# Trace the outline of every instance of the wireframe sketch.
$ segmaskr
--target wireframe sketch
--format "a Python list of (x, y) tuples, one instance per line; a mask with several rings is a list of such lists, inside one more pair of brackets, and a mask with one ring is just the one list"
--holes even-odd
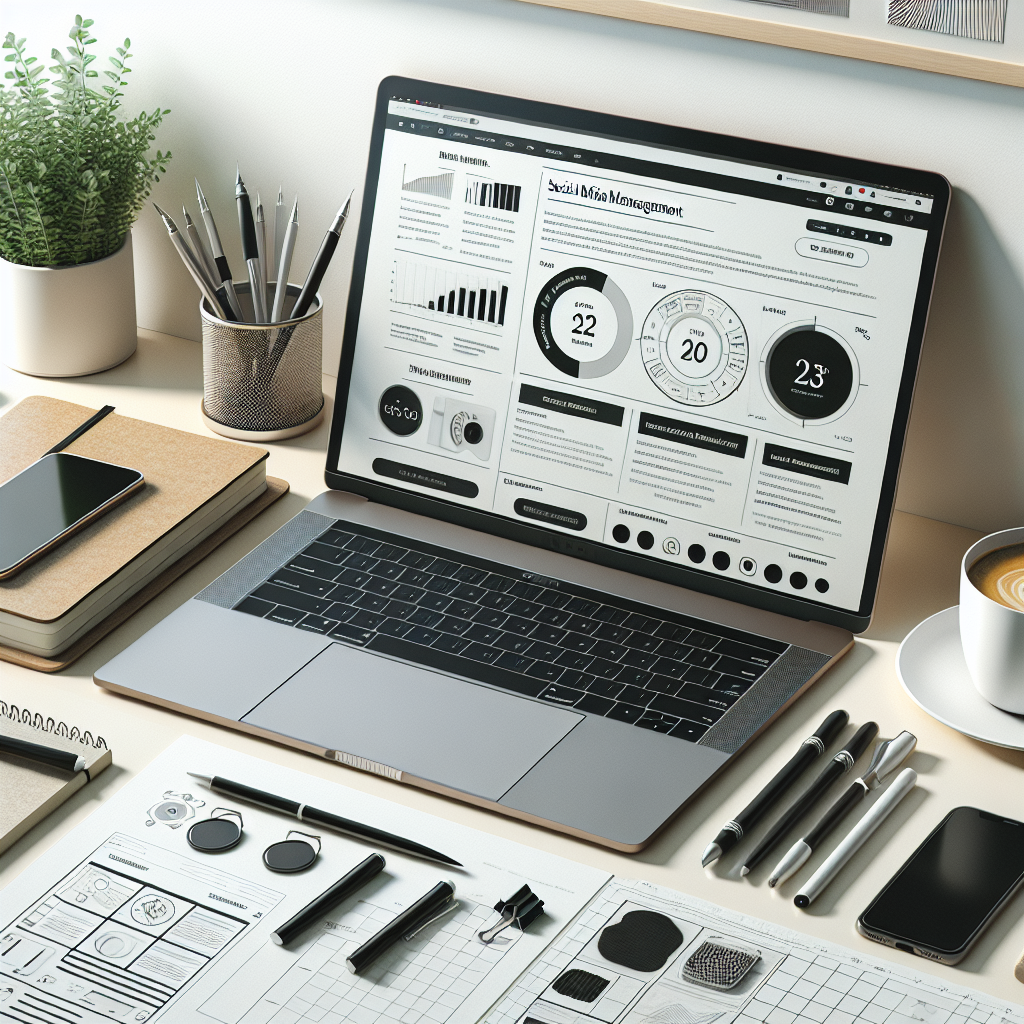
[(850, 0), (746, 0), (748, 2), (771, 6), (845, 17), (849, 17)]
[(918, 29), (965, 38), (1004, 43), (1008, 0), (890, 0), (888, 8), (888, 23), (895, 26)]
[(724, 1016), (725, 1012), (716, 1012), (694, 1013), (682, 1004), (672, 1004), (660, 1008), (645, 1018), (645, 1024), (710, 1024)]

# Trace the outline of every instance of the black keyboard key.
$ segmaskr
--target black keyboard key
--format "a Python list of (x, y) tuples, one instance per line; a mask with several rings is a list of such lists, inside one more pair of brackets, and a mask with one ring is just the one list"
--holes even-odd
[(661, 640), (647, 633), (637, 631), (633, 631), (629, 637), (624, 641), (625, 646), (638, 650), (651, 653), (655, 652), (662, 642)]
[(434, 642), (432, 648), (437, 649), (451, 653), (457, 654), (463, 650), (470, 644), (469, 640), (458, 636), (447, 634), (442, 634), (439, 639)]
[(383, 560), (378, 562), (376, 566), (369, 570), (374, 576), (378, 576), (390, 580), (397, 580), (404, 573), (405, 568), (396, 562)]
[(583, 691), (560, 685), (548, 685), (543, 689), (539, 695), (540, 699), (553, 703), (569, 706), (573, 705), (584, 695)]
[(421, 588), (405, 584), (400, 584), (396, 590), (391, 595), (394, 600), (399, 600), (404, 602), (417, 603), (426, 592)]
[(390, 596), (393, 592), (399, 588), (399, 584), (394, 581), (374, 576), (364, 586), (365, 591), (378, 595), (386, 597)]
[(617, 625), (622, 624), (628, 617), (629, 613), (622, 609), (608, 605), (604, 605), (590, 617), (595, 618), (602, 622)]
[(536, 628), (537, 624), (531, 620), (510, 615), (507, 616), (502, 628), (507, 631), (515, 633), (522, 636), (528, 635)]
[(685, 664), (667, 658), (659, 657), (653, 667), (654, 671), (677, 680), (681, 680), (690, 667)]
[(529, 638), (504, 631), (495, 643), (495, 646), (507, 651), (519, 654), (526, 652), (532, 645), (534, 641)]
[(402, 620), (394, 618), (387, 618), (378, 628), (378, 632), (389, 635), (401, 637), (405, 635), (415, 628), (413, 625)]
[(638, 614), (631, 614), (625, 621), (623, 625), (629, 629), (636, 630), (646, 634), (652, 634), (658, 627), (662, 621), (650, 617)]
[(346, 559), (348, 553), (342, 550), (326, 544), (315, 542), (304, 550), (303, 554), (332, 564), (339, 565)]
[(473, 616), (474, 622), (480, 624), (497, 628), (502, 626), (508, 617), (505, 613), (484, 607), (479, 609)]
[(686, 639), (686, 643), (692, 646), (708, 650), (712, 649), (719, 641), (720, 638), (707, 633), (695, 630), (691, 630)]
[(700, 649), (694, 649), (686, 656), (685, 661), (690, 664), (706, 669), (712, 668), (719, 659), (720, 656), (712, 652)]
[(451, 603), (451, 599), (442, 594), (433, 594), (428, 591), (417, 602), (420, 606), (440, 612), (446, 610)]
[(380, 612), (384, 610), (389, 603), (389, 598), (382, 596), (364, 592), (354, 603), (358, 607), (362, 609), (374, 612)]
[(535, 625), (531, 635), (535, 640), (546, 643), (553, 644), (558, 644), (567, 632), (565, 630), (552, 626), (541, 623)]
[(253, 596), (277, 604), (315, 614), (323, 614), (332, 602), (328, 600), (307, 595), (269, 584), (264, 584), (254, 592)]
[(435, 560), (434, 556), (411, 550), (399, 560), (402, 564), (416, 570), (423, 570)]
[(767, 670), (767, 666), (758, 665), (738, 660), (724, 655), (715, 665), (715, 670), (751, 681), (756, 681)]
[(637, 706), (646, 706), (656, 696), (654, 692), (632, 685), (626, 685), (618, 695), (618, 699)]
[(571, 600), (571, 595), (563, 593), (550, 588), (543, 588), (541, 592), (534, 599), (539, 603), (551, 608), (561, 608)]
[(452, 593), (452, 596), (457, 599), (476, 604), (486, 591), (479, 587), (461, 582)]
[(665, 675), (655, 674), (644, 688), (669, 695), (675, 695), (682, 685), (679, 681)]
[(613, 679), (621, 670), (621, 666), (613, 662), (599, 658), (594, 658), (590, 665), (588, 670), (596, 676), (607, 679)]
[(297, 628), (308, 631), (321, 634), (327, 634), (332, 629), (339, 624), (336, 620), (325, 618), (318, 616), (307, 614), (305, 618), (297, 624)]
[(416, 610), (416, 606), (408, 603), (399, 601), (392, 599), (384, 609), (384, 613), (392, 617), (403, 619), (407, 618)]
[(336, 528), (332, 528), (318, 538), (319, 542), (330, 544), (339, 547), (344, 547), (348, 542), (352, 540), (354, 535), (340, 530)]
[(712, 686), (717, 678), (719, 677), (719, 673), (696, 667), (697, 666), (687, 666), (686, 670), (682, 677), (683, 680), (696, 683), (700, 685)]
[(594, 634), (601, 624), (598, 621), (577, 615), (574, 615), (566, 624), (566, 628), (570, 630), (588, 635)]
[(454, 578), (462, 582), (473, 584), (477, 584), (484, 580), (489, 575), (487, 571), (483, 570), (467, 565), (462, 565), (453, 575)]
[(635, 723), (638, 727), (657, 732), (668, 733), (678, 724), (680, 720), (674, 717), (655, 714), (649, 712), (644, 715)]
[(727, 656), (767, 667), (777, 659), (778, 655), (772, 652), (750, 645), (728, 639), (720, 639), (715, 647), (715, 651)]
[(443, 632), (461, 636), (471, 628), (472, 624), (470, 621), (452, 616), (445, 616), (435, 627)]
[(536, 617), (539, 622), (556, 627), (563, 626), (573, 617), (568, 613), (555, 608), (543, 608)]
[[(411, 568), (406, 568), (399, 578), (402, 583), (423, 588), (433, 578), (429, 574), (419, 570)], [(401, 564), (405, 564), (405, 560), (402, 560)]]
[(352, 605), (336, 602), (325, 611), (325, 617), (337, 620), (341, 622), (348, 622), (354, 615), (358, 613), (359, 609)]
[(595, 681), (594, 677), (583, 671), (569, 669), (558, 679), (561, 685), (571, 686), (577, 689), (583, 690), (587, 690), (591, 683)]
[(722, 675), (713, 685), (715, 690), (720, 690), (738, 697), (747, 691), (753, 684), (748, 681), (726, 675)]
[(287, 564), (287, 568), (295, 572), (299, 572), (309, 576), (316, 576), (321, 579), (334, 580), (338, 574), (338, 567), (306, 555), (297, 555)]
[(670, 641), (664, 641), (657, 647), (656, 652), (659, 656), (677, 661), (682, 661), (687, 654), (693, 649), (690, 647)]
[(582, 670), (587, 668), (593, 659), (589, 656), (585, 654), (581, 654), (571, 650), (565, 650), (557, 657), (557, 663), (567, 668), (577, 670)]
[(595, 631), (594, 636), (600, 639), (620, 644), (630, 635), (630, 631), (624, 627), (608, 623), (604, 623)]
[(594, 655), (610, 661), (618, 661), (622, 659), (629, 649), (620, 645), (605, 640), (597, 642), (591, 650)]
[(250, 596), (241, 601), (234, 609), (252, 615), (259, 617), (265, 616), (269, 611), (275, 607), (273, 603)]
[(348, 625), (354, 626), (362, 629), (371, 630), (376, 629), (379, 625), (385, 621), (387, 617), (381, 614), (364, 610), (360, 610), (353, 615), (349, 620)]
[(646, 671), (629, 667), (620, 667), (616, 677), (616, 681), (627, 684), (643, 688), (652, 677), (652, 673)]
[(470, 628), (465, 634), (468, 638), (481, 644), (491, 646), (502, 635), (501, 630), (483, 625), (478, 623), (473, 623)]
[(669, 622), (662, 622), (655, 631), (655, 635), (662, 639), (672, 642), (681, 643), (685, 641), (687, 636), (691, 631), (689, 628)]
[(527, 670), (527, 675), (539, 679), (550, 682), (557, 680), (565, 670), (560, 666), (547, 662), (539, 661), (535, 661), (533, 666)]
[(589, 617), (601, 607), (598, 602), (589, 600), (579, 597), (574, 597), (565, 605), (565, 610), (580, 615)]
[(519, 581), (514, 584), (509, 590), (510, 593), (517, 597), (532, 601), (544, 590), (538, 586)]
[(521, 673), (525, 673), (534, 663), (533, 659), (506, 650), (502, 653), (495, 663), (501, 667), (514, 672)]
[(684, 719), (669, 733), (673, 736), (694, 742), (696, 742), (701, 738), (707, 730), (708, 726), (697, 724)]
[(278, 606), (271, 611), (264, 617), (270, 620), (289, 626), (294, 626), (304, 617), (306, 613), (300, 610)]
[(650, 710), (687, 719), (702, 724), (711, 725), (718, 721), (724, 712), (719, 709), (710, 708), (672, 696), (657, 694), (649, 705)]
[(495, 591), (488, 591), (482, 595), (478, 602), (481, 606), (492, 609), (502, 611), (507, 611), (512, 604), (516, 603), (516, 599), (510, 595)]
[(573, 706), (578, 710), (592, 713), (597, 715), (604, 716), (614, 707), (614, 701), (593, 693), (585, 693), (581, 699)]
[(461, 600), (453, 600), (449, 605), (447, 609), (448, 614), (468, 619), (475, 615), (478, 610), (478, 606), (474, 603)]
[[(433, 643), (440, 637), (444, 635), (432, 629), (421, 626), (413, 626), (405, 635), (405, 639), (413, 643), (424, 645), (429, 645)], [(407, 622), (403, 625), (412, 625)]]
[(331, 601), (350, 604), (356, 600), (362, 592), (359, 589), (345, 585), (340, 584), (335, 587), (331, 594)]
[[(425, 569), (436, 576), (450, 577), (461, 567), (460, 563), (455, 562), (441, 558), (435, 558)], [(452, 581), (457, 585), (457, 581)]]
[(346, 567), (365, 572), (370, 572), (376, 567), (378, 563), (376, 559), (364, 554), (354, 552), (349, 554), (343, 563)]
[(627, 703), (617, 702), (613, 706), (607, 713), (605, 717), (631, 723), (636, 723), (646, 713), (644, 708), (632, 705)]
[(372, 631), (352, 626), (351, 624), (340, 624), (331, 630), (330, 635), (333, 637), (351, 642), (360, 645), (365, 645), (375, 635)]
[(406, 554), (408, 549), (394, 545), (384, 543), (374, 553), (376, 557), (392, 561), (398, 561)]
[(486, 578), (479, 584), (490, 590), (497, 592), (506, 593), (514, 586), (515, 580), (508, 576), (498, 573), (489, 573)]
[(529, 619), (532, 619), (542, 610), (543, 606), (534, 602), (521, 599), (516, 599), (505, 609), (511, 614)]
[(488, 665), (493, 664), (499, 659), (504, 652), (499, 649), (480, 643), (475, 642), (470, 644), (463, 652), (464, 656)]
[(578, 652), (585, 652), (594, 647), (595, 641), (590, 637), (583, 634), (572, 632), (567, 632), (558, 642), (559, 646)]
[(621, 692), (623, 688), (622, 684), (612, 681), (604, 679), (595, 679), (588, 687), (588, 691), (608, 698), (614, 698)]
[(354, 552), (370, 553), (380, 546), (380, 542), (371, 538), (360, 536), (353, 536), (349, 541), (345, 543), (345, 547)]
[(439, 576), (432, 576), (425, 586), (428, 591), (441, 594), (449, 594), (456, 589), (459, 585), (458, 581), (445, 577)]
[(369, 574), (364, 572), (346, 568), (337, 577), (338, 583), (355, 588), (361, 588), (372, 578)]
[(527, 652), (529, 656), (544, 662), (554, 662), (561, 652), (561, 648), (549, 644), (538, 642), (533, 642)]
[(413, 624), (428, 627), (435, 627), (443, 618), (442, 614), (423, 607), (419, 607), (408, 617), (407, 621)]
[(675, 695), (683, 699), (725, 711), (734, 704), (738, 697), (723, 690), (716, 690), (690, 683), (685, 683)]
[(646, 670), (653, 668), (660, 659), (656, 654), (646, 652), (638, 650), (628, 650), (622, 660), (622, 664), (632, 667)]

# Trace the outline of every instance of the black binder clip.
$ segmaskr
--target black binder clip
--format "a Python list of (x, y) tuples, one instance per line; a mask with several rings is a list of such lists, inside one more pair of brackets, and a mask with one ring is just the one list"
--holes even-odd
[(478, 933), (478, 938), (485, 944), (491, 944), (500, 933), (514, 925), (522, 931), (543, 913), (544, 901), (538, 898), (528, 886), (524, 885), (509, 900), (497, 902), (493, 908), (501, 914), (501, 920), (495, 925)]

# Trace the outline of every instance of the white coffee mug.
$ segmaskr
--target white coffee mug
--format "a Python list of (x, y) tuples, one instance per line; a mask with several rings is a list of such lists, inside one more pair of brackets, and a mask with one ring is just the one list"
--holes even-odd
[(1024, 714), (1024, 611), (1016, 610), (989, 598), (975, 587), (968, 577), (968, 570), (977, 560), (993, 551), (1010, 545), (1024, 543), (1024, 528), (1015, 528), (986, 536), (968, 549), (961, 562), (959, 624), (963, 653), (975, 687), (986, 700), (997, 708), (1016, 714)]

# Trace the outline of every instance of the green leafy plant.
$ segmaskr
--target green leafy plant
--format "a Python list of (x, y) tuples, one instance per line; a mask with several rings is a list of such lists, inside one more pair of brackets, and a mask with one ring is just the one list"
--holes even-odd
[(97, 57), (86, 49), (97, 41), (91, 34), (93, 20), (76, 15), (66, 56), (57, 49), (51, 50), (53, 80), (42, 77), (44, 65), (25, 53), (25, 40), (8, 33), (2, 44), (9, 69), (3, 77), (13, 85), (0, 84), (0, 256), (9, 262), (35, 266), (62, 266), (91, 262), (118, 251), (159, 175), (165, 172), (171, 152), (146, 157), (155, 132), (169, 110), (143, 112), (130, 121), (119, 117), (130, 47), (129, 39), (108, 59), (113, 69), (102, 72), (113, 84), (92, 88), (100, 73), (91, 67)]

